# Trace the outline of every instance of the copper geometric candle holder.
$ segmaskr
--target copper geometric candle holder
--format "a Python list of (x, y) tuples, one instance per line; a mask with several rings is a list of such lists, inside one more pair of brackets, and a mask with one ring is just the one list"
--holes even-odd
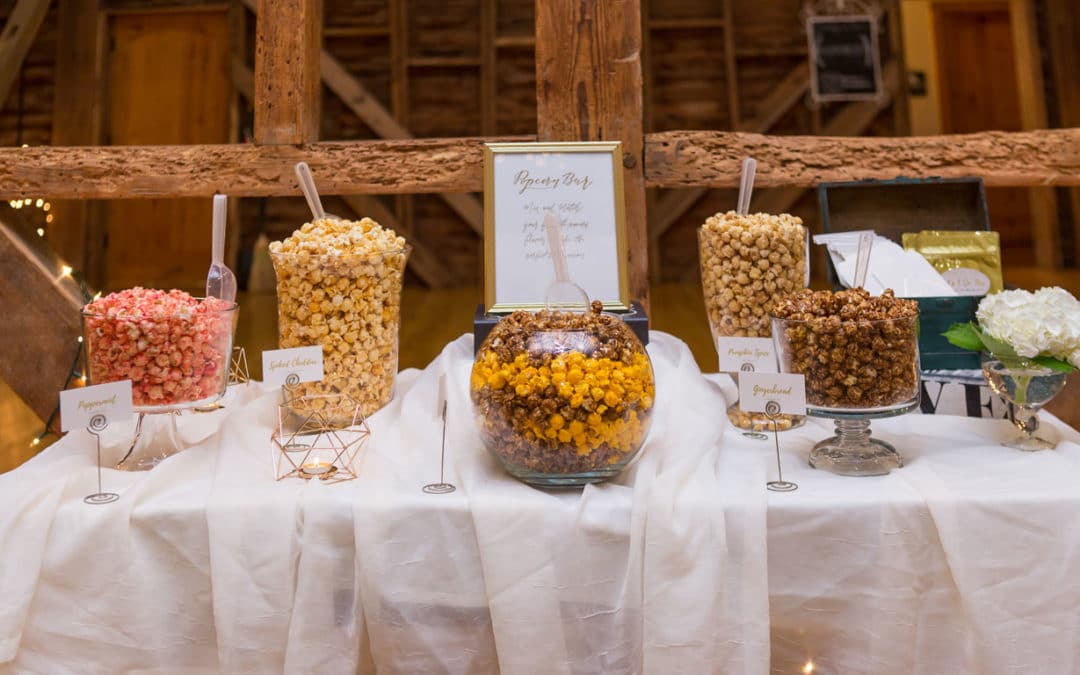
[(298, 396), (278, 406), (278, 426), (271, 436), (275, 476), (276, 480), (292, 477), (334, 483), (356, 478), (356, 462), (359, 452), (370, 436), (370, 430), (358, 402), (346, 393), (329, 393)]

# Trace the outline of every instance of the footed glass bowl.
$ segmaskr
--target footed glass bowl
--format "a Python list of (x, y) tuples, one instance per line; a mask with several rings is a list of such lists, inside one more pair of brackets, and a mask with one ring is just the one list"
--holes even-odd
[(774, 340), (780, 360), (781, 372), (804, 374), (808, 415), (835, 419), (836, 435), (817, 443), (811, 451), (809, 462), (811, 466), (842, 475), (857, 476), (884, 475), (903, 465), (903, 459), (895, 447), (883, 440), (871, 438), (870, 420), (904, 414), (919, 406), (920, 376), (917, 336), (918, 315), (913, 317), (873, 320), (841, 320), (837, 317), (818, 317), (807, 320), (772, 319)]
[[(134, 440), (129, 450), (115, 467), (124, 470), (147, 470), (184, 448), (176, 432), (175, 414), (213, 404), (224, 395), (227, 385), (238, 304), (214, 298), (192, 298), (196, 306), (184, 306), (168, 311), (159, 311), (148, 305), (147, 310), (134, 313), (127, 309), (108, 308), (108, 303), (86, 305), (82, 311), (88, 382), (94, 385), (131, 379), (134, 410), (138, 415)], [(161, 302), (161, 292), (134, 289), (123, 293), (144, 292), (142, 296)]]
[(982, 371), (992, 391), (1009, 404), (1009, 420), (1022, 432), (1016, 438), (1003, 442), (1004, 446), (1026, 451), (1048, 450), (1056, 447), (1056, 443), (1036, 435), (1039, 427), (1038, 411), (1058, 394), (1066, 384), (1067, 374), (1025, 362), (1008, 366), (989, 354), (982, 354)]

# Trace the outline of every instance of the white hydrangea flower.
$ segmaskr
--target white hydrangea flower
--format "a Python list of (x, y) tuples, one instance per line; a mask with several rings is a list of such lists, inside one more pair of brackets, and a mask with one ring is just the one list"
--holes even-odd
[(1066, 290), (1058, 287), (1047, 287), (1033, 293), (1023, 290), (1004, 291), (988, 296), (981, 301), (976, 314), (979, 324), (984, 331), (993, 337), (1009, 344), (1019, 356), (1030, 358), (1042, 355), (1066, 360), (1080, 368), (1080, 302)]

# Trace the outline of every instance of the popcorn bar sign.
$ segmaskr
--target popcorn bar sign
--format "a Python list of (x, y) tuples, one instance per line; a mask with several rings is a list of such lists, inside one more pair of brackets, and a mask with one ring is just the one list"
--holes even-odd
[(304, 382), (315, 382), (320, 381), (324, 378), (323, 359), (323, 350), (321, 346), (310, 346), (286, 349), (268, 350), (263, 352), (263, 377), (264, 383), (276, 386), (287, 385), (294, 385)]

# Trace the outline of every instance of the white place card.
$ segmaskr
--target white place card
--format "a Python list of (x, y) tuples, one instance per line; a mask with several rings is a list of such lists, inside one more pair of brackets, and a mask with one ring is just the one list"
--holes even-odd
[(718, 337), (717, 342), (717, 350), (719, 358), (719, 372), (741, 372), (774, 373), (778, 371), (772, 338), (765, 338)]
[(293, 385), (303, 382), (321, 381), (324, 377), (323, 350), (321, 346), (302, 347), (264, 351), (262, 355), (263, 363), (263, 379), (264, 383), (277, 386), (288, 384)]
[(132, 384), (130, 380), (125, 380), (63, 391), (59, 393), (60, 403), (61, 427), (64, 432), (87, 427), (93, 427), (95, 431), (101, 431), (107, 424), (122, 421), (131, 417), (134, 413), (132, 395)]
[(806, 415), (805, 378), (800, 374), (758, 373), (741, 373), (739, 377), (739, 408), (745, 412), (762, 412), (768, 414), (784, 413), (798, 415)]
[(600, 300), (608, 309), (624, 309), (629, 306), (621, 144), (617, 142), (590, 143), (494, 143), (485, 145), (485, 306), (488, 311), (505, 311), (543, 307), (546, 288), (555, 278), (544, 222), (545, 214), (550, 211), (561, 220), (570, 279), (584, 290), (591, 300)]

